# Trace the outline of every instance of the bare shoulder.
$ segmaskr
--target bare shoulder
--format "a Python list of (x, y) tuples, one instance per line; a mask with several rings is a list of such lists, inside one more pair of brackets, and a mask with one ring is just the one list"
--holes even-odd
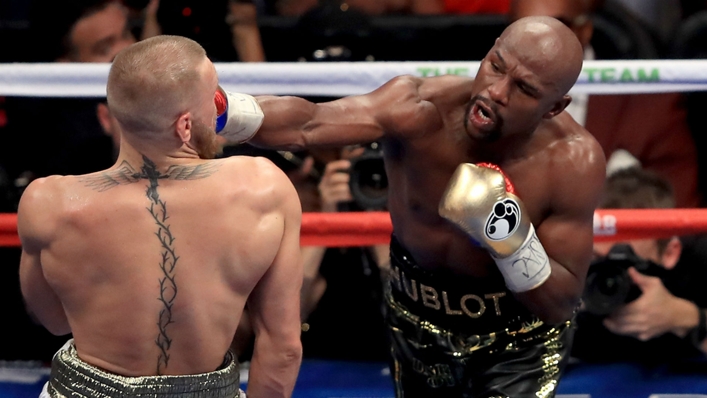
[(551, 155), (549, 159), (550, 175), (554, 186), (561, 190), (552, 197), (555, 204), (561, 207), (571, 207), (576, 206), (593, 211), (598, 203), (604, 185), (606, 169), (606, 161), (604, 153), (598, 142), (585, 128), (578, 124), (568, 115), (557, 116), (554, 123), (558, 140), (551, 147)]
[(457, 101), (461, 96), (464, 101), (468, 101), (471, 96), (471, 87), (473, 83), (473, 79), (465, 76), (451, 75), (440, 76), (425, 78), (420, 89), (421, 95), (425, 98), (432, 100), (447, 99), (445, 100)]
[(24, 191), (20, 200), (17, 214), (18, 216), (18, 233), (22, 241), (23, 246), (34, 244), (39, 244), (48, 240), (51, 232), (55, 227), (61, 213), (62, 205), (62, 198), (66, 189), (66, 182), (69, 177), (55, 176), (39, 178), (31, 182)]
[(413, 136), (436, 130), (442, 127), (445, 110), (449, 108), (451, 104), (460, 104), (469, 100), (471, 91), (471, 79), (465, 77), (450, 75), (435, 77), (420, 77), (409, 75), (401, 75), (392, 79), (376, 90), (363, 97), (371, 102), (371, 110), (377, 114), (376, 119), (380, 121), (387, 133), (407, 137)]
[(254, 206), (262, 210), (269, 210), (275, 207), (287, 206), (295, 200), (299, 207), (299, 202), (297, 193), (291, 181), (283, 171), (267, 158), (248, 156), (235, 156), (224, 159), (230, 184), (238, 194), (239, 198), (248, 197)]
[(410, 75), (401, 75), (392, 79), (372, 93), (376, 93), (378, 90), (395, 92), (396, 94), (414, 96), (424, 101), (433, 101), (441, 99), (454, 98), (460, 95), (464, 96), (469, 101), (473, 79), (464, 76), (452, 75), (446, 75), (431, 77), (421, 77)]

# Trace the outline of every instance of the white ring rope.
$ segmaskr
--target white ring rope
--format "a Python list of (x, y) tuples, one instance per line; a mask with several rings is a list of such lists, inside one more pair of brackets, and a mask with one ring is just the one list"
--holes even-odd
[[(400, 62), (258, 63), (216, 63), (221, 85), (227, 90), (255, 95), (342, 96), (362, 94), (373, 90), (395, 76), (406, 74), (425, 76), (448, 74), (475, 76), (480, 62)], [(707, 60), (621, 60), (617, 61), (585, 61), (582, 72), (571, 93), (596, 93), (615, 94), (702, 91), (707, 91)], [(8, 63), (0, 65), (0, 95), (9, 96), (104, 97), (109, 64), (81, 63), (59, 63), (37, 64)]]

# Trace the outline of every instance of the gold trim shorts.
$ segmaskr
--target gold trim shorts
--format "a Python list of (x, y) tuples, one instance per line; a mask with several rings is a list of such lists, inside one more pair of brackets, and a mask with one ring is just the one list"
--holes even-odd
[(119, 397), (162, 398), (180, 397), (185, 398), (245, 398), (245, 394), (240, 389), (240, 374), (235, 355), (229, 351), (226, 355), (223, 365), (217, 371), (194, 375), (127, 377), (110, 373), (84, 362), (79, 358), (72, 339), (53, 356), (50, 378), (39, 398), (82, 398), (86, 397), (99, 398)]
[(502, 278), (498, 281), (479, 281), (472, 278), (439, 276), (422, 269), (413, 262), (411, 255), (393, 238), (391, 245), (391, 272), (385, 295), (385, 309), (392, 356), (391, 371), (393, 375), (397, 398), (425, 397), (536, 398), (554, 397), (559, 380), (568, 360), (574, 331), (574, 320), (554, 326), (546, 325), (520, 305), (505, 287)]

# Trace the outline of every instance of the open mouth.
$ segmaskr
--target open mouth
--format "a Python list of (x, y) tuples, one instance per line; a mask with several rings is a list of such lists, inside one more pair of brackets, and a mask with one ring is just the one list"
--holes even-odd
[(485, 104), (481, 101), (476, 101), (472, 107), (469, 117), (470, 121), (476, 128), (484, 130), (493, 128), (496, 123), (496, 116), (492, 109)]

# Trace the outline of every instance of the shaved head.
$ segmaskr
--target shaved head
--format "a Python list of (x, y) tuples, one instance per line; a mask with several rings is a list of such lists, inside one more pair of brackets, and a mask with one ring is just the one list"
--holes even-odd
[(517, 20), (506, 28), (482, 61), (474, 80), (470, 102), (467, 106), (467, 117), (465, 121), (468, 132), (477, 139), (491, 141), (510, 135), (532, 133), (542, 120), (552, 118), (563, 112), (572, 100), (568, 93), (575, 83), (581, 71), (583, 60), (583, 49), (577, 38), (569, 28), (555, 18), (543, 16), (532, 16)]
[(116, 57), (110, 69), (107, 85), (107, 100), (109, 107), (125, 131), (139, 134), (160, 132), (170, 127), (180, 114), (190, 109), (202, 75), (201, 69), (208, 60), (204, 49), (193, 40), (177, 36), (162, 35), (141, 41), (121, 51)]
[(565, 95), (574, 85), (581, 71), (583, 60), (583, 49), (575, 34), (561, 22), (555, 18), (543, 16), (530, 16), (518, 20), (507, 27), (499, 38), (497, 45), (518, 57), (521, 62), (536, 73), (547, 84), (555, 87), (559, 96)]

